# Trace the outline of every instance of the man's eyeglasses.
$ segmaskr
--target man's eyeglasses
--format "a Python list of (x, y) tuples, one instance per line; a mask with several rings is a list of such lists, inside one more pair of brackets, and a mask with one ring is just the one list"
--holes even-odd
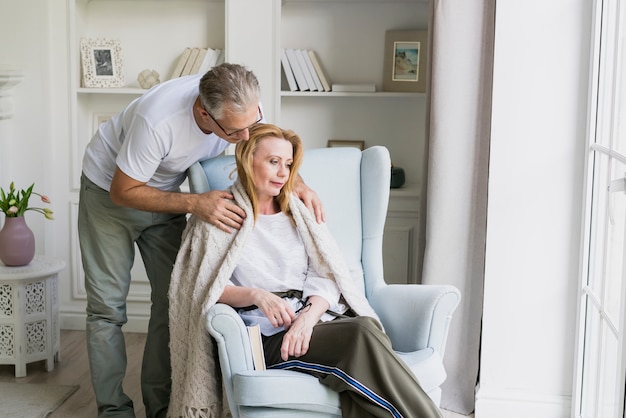
[(233, 131), (234, 132), (227, 132), (211, 114), (211, 113), (206, 110), (206, 108), (204, 108), (204, 109), (211, 118), (225, 134), (226, 136), (230, 137), (238, 134), (258, 123), (263, 119), (263, 115), (260, 106), (258, 108), (258, 114), (259, 116), (255, 123), (247, 127)]

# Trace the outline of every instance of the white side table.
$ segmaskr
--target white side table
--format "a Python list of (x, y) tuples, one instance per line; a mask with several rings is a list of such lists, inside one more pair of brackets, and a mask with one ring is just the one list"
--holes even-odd
[(60, 361), (60, 326), (58, 318), (58, 274), (65, 266), (65, 262), (59, 259), (37, 255), (27, 266), (9, 267), (0, 262), (0, 364), (15, 364), (15, 377), (26, 377), (26, 364), (45, 359), (47, 371), (53, 371), (55, 360)]

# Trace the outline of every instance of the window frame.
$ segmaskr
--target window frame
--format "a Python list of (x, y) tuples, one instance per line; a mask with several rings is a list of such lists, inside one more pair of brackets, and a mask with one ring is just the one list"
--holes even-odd
[[(601, 337), (596, 341), (590, 341), (589, 336), (596, 337), (593, 321), (594, 309), (598, 311), (599, 328), (615, 335), (617, 340), (614, 388), (613, 394), (615, 401), (614, 418), (624, 417), (626, 373), (625, 315), (626, 251), (626, 227), (622, 233), (620, 297), (618, 316), (612, 320), (604, 299), (605, 286), (610, 279), (606, 271), (602, 271), (598, 287), (595, 275), (599, 258), (602, 268), (606, 269), (609, 221), (615, 214), (611, 212), (612, 193), (624, 192), (626, 181), (626, 168), (624, 181), (614, 180), (615, 175), (611, 169), (616, 165), (626, 165), (626, 154), (616, 151), (616, 137), (620, 134), (618, 125), (620, 104), (626, 112), (626, 99), (619, 103), (621, 83), (626, 84), (626, 74), (621, 81), (618, 77), (626, 68), (625, 45), (619, 45), (620, 33), (622, 42), (626, 44), (626, 6), (620, 4), (620, 0), (595, 0), (594, 7), (589, 93), (590, 98), (587, 127), (588, 151), (585, 163), (585, 187), (583, 209), (583, 239), (581, 245), (580, 272), (574, 382), (572, 401), (572, 416), (579, 418), (592, 418), (602, 407), (602, 367), (606, 368), (607, 354), (601, 349), (594, 353), (593, 349), (606, 342)], [(607, 160), (606, 176), (602, 178), (603, 160)], [(595, 408), (589, 415), (585, 414), (589, 405)], [(611, 190), (617, 185), (619, 191)]]

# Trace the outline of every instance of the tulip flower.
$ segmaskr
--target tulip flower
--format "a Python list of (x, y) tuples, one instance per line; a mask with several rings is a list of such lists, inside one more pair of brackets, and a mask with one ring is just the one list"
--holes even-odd
[(28, 188), (23, 190), (16, 190), (14, 182), (11, 182), (8, 193), (0, 187), (0, 211), (4, 213), (6, 217), (18, 217), (23, 216), (26, 211), (30, 210), (42, 213), (46, 219), (54, 219), (52, 210), (46, 208), (32, 207), (28, 206), (29, 199), (32, 194), (38, 195), (43, 203), (50, 204), (51, 202), (48, 196), (33, 191), (34, 183)]

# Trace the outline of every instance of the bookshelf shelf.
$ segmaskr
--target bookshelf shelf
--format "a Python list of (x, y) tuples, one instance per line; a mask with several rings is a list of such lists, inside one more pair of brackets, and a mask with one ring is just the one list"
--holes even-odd
[[(392, 3), (401, 4), (414, 4), (419, 3), (424, 4), (428, 4), (429, 0), (315, 0), (315, 3), (321, 4), (326, 3), (340, 3), (338, 2), (346, 3), (351, 3), (356, 4), (360, 3), (371, 4), (375, 3), (386, 4), (394, 4)], [(283, 0), (284, 4), (293, 3), (309, 3), (313, 0)]]
[(134, 95), (139, 96), (145, 93), (147, 90), (145, 89), (129, 87), (113, 88), (86, 88), (82, 87), (78, 88), (76, 92), (79, 94), (101, 94), (124, 95)]
[(365, 98), (369, 97), (380, 98), (414, 98), (425, 97), (426, 93), (415, 93), (393, 92), (321, 92), (281, 91), (280, 94), (283, 97), (344, 97)]

